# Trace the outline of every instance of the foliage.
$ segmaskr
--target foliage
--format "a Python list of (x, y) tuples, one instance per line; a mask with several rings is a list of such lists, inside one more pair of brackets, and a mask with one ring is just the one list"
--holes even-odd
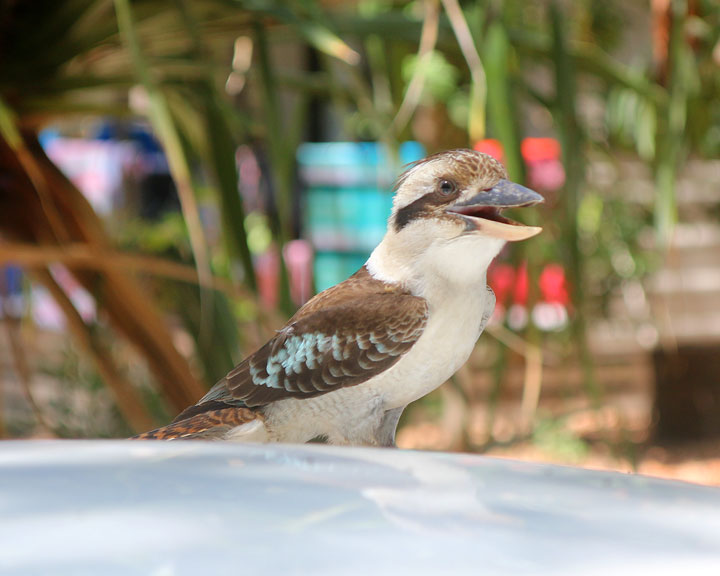
[[(630, 6), (619, 2), (419, 1), (364, 0), (348, 5), (307, 1), (205, 0), (84, 0), (23, 3), (5, 0), (0, 3), (0, 169), (7, 175), (0, 204), (0, 261), (24, 265), (61, 302), (74, 336), (94, 361), (129, 425), (138, 430), (154, 421), (144, 401), (94, 334), (96, 328), (81, 319), (50, 272), (60, 249), (87, 248), (86, 257), (60, 259), (95, 296), (102, 310), (100, 321), (134, 344), (149, 366), (172, 411), (183, 408), (232, 363), (243, 343), (230, 310), (241, 310), (245, 320), (261, 322), (268, 314), (258, 302), (250, 238), (279, 250), (294, 236), (295, 148), (308, 133), (308, 114), (319, 106), (332, 111), (342, 137), (381, 140), (394, 147), (401, 139), (418, 138), (431, 150), (472, 145), (481, 137), (499, 138), (511, 177), (523, 182), (527, 172), (521, 153), (521, 139), (530, 131), (544, 130), (562, 142), (565, 187), (538, 216), (548, 224), (543, 238), (524, 247), (532, 279), (549, 253), (563, 261), (573, 287), (572, 341), (585, 361), (588, 387), (593, 387), (583, 322), (593, 294), (606, 294), (622, 279), (641, 277), (654, 261), (640, 248), (639, 233), (652, 223), (660, 249), (669, 240), (676, 215), (676, 176), (687, 154), (720, 154), (720, 84), (716, 59), (720, 25), (720, 11), (713, 3), (672, 0), (666, 13), (656, 15), (654, 31), (668, 40), (652, 53), (649, 41), (630, 63), (610, 55), (622, 44)], [(89, 116), (145, 117), (163, 144), (181, 201), (183, 222), (162, 222), (151, 233), (126, 234), (124, 247), (151, 251), (195, 269), (144, 265), (140, 259), (111, 259), (114, 243), (75, 187), (52, 166), (36, 142), (37, 130), (52, 119)], [(651, 206), (637, 209), (594, 188), (587, 175), (587, 157), (621, 152), (636, 156), (653, 170), (657, 193)], [(239, 194), (234, 151), (243, 143), (250, 144), (266, 162), (264, 179), (272, 200), (266, 215), (248, 214)], [(181, 315), (192, 335), (215, 333), (212, 342), (198, 337), (195, 347), (202, 369), (177, 353), (156, 303), (147, 302), (147, 290)], [(209, 247), (200, 215), (203, 201), (220, 207), (224, 243)], [(282, 313), (291, 313), (287, 275), (283, 267), (280, 284)], [(531, 330), (524, 336), (529, 350), (541, 350), (543, 337)], [(171, 278), (143, 284), (128, 269)], [(593, 97), (602, 101), (601, 119), (585, 114)], [(542, 368), (542, 355), (530, 355), (528, 377)], [(283, 62), (288, 46), (303, 59)]]

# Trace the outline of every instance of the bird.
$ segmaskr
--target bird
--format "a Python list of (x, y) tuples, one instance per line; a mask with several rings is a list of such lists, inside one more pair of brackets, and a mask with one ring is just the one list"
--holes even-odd
[(346, 280), (314, 296), (265, 344), (246, 358), (215, 385), (198, 403), (184, 410), (169, 425), (138, 435), (134, 439), (200, 439), (233, 441), (303, 443), (316, 440), (338, 445), (394, 446), (397, 423), (406, 406), (439, 387), (465, 363), (494, 311), (495, 297), (486, 280), (488, 266), (508, 241), (521, 241), (541, 233), (542, 227), (524, 225), (502, 216), (503, 209), (536, 205), (544, 201), (541, 195), (510, 180), (502, 163), (488, 155), (465, 148), (437, 153), (409, 165), (396, 181), (387, 231), (362, 268)]

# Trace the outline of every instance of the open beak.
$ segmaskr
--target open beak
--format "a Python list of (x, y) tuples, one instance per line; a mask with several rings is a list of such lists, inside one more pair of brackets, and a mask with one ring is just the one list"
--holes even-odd
[(508, 241), (518, 241), (530, 238), (542, 232), (542, 227), (527, 226), (504, 217), (500, 214), (504, 208), (525, 207), (544, 202), (544, 198), (539, 194), (521, 185), (502, 179), (493, 188), (480, 192), (467, 201), (450, 206), (447, 210), (461, 215), (466, 222), (469, 229), (478, 232)]

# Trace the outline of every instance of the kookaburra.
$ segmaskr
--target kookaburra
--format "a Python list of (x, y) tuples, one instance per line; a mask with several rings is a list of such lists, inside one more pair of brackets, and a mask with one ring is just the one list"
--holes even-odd
[(273, 338), (238, 365), (195, 405), (185, 409), (171, 424), (136, 437), (146, 439), (223, 439), (237, 441), (303, 443), (320, 437), (333, 444), (393, 446), (397, 423), (404, 407), (440, 386), (466, 361), (495, 308), (495, 296), (486, 284), (486, 269), (507, 241), (525, 240), (539, 233), (542, 228), (525, 226), (501, 216), (503, 208), (528, 206), (544, 201), (539, 194), (507, 180), (505, 168), (492, 157), (469, 150), (453, 150), (433, 155), (413, 164), (399, 178), (385, 236), (359, 271), (343, 282), (320, 293), (303, 306)]

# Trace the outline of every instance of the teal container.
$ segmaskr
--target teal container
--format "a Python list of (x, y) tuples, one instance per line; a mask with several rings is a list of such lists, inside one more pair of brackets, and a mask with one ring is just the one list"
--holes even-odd
[(300, 176), (304, 185), (303, 202), (304, 210), (303, 217), (304, 235), (311, 241), (316, 253), (314, 268), (316, 289), (320, 291), (343, 280), (364, 264), (372, 250), (383, 238), (392, 206), (392, 186), (404, 165), (423, 158), (425, 154), (424, 148), (417, 142), (406, 142), (400, 146), (396, 159), (392, 158), (386, 147), (376, 143), (307, 143), (300, 146), (297, 153)]
[(342, 252), (335, 252), (319, 251), (315, 253), (314, 268), (314, 274), (315, 288), (319, 292), (333, 286), (349, 277), (364, 265), (370, 253)]

